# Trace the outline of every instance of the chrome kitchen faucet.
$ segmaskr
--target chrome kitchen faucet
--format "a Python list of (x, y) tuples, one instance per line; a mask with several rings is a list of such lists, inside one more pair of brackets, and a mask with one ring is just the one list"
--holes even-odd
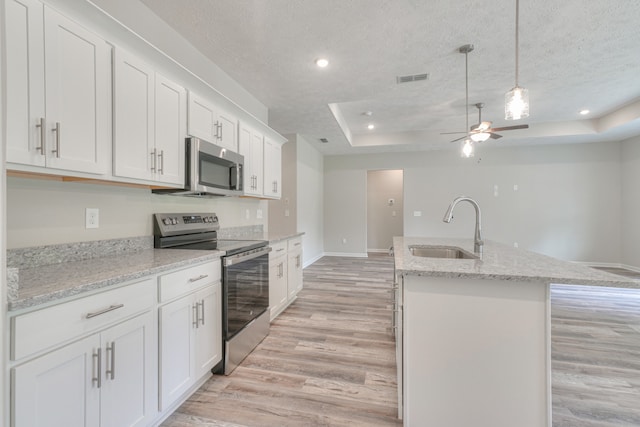
[(482, 256), (484, 242), (483, 242), (481, 234), (481, 213), (480, 208), (477, 202), (473, 199), (469, 197), (463, 196), (459, 197), (455, 198), (449, 206), (444, 216), (443, 221), (447, 223), (450, 223), (453, 217), (453, 210), (457, 203), (462, 201), (466, 201), (470, 203), (474, 206), (476, 215), (475, 229), (474, 242), (474, 252)]

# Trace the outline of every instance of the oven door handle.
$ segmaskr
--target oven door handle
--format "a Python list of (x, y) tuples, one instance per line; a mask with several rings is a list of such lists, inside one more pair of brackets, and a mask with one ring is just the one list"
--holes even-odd
[(266, 247), (258, 251), (247, 254), (242, 253), (230, 256), (225, 256), (223, 259), (223, 264), (225, 267), (233, 265), (250, 260), (269, 253), (273, 249), (270, 247)]

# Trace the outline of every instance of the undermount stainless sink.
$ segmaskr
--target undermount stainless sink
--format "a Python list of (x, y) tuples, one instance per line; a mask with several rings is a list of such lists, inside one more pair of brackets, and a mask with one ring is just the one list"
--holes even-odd
[(479, 256), (458, 247), (452, 246), (428, 246), (416, 245), (414, 246), (409, 246), (409, 250), (413, 256), (432, 258), (459, 259), (479, 259)]

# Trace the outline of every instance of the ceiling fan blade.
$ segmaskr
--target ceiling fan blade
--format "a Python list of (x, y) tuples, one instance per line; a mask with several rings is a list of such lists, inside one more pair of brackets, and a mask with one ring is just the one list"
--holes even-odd
[(492, 132), (490, 134), (490, 138), (493, 139), (498, 139), (502, 137), (503, 136)]
[(528, 123), (523, 125), (509, 126), (505, 127), (495, 128), (493, 128), (490, 130), (491, 132), (500, 131), (512, 130), (521, 129), (528, 129), (529, 127)]
[(468, 135), (465, 135), (465, 136), (455, 139), (449, 142), (451, 143), (459, 141), (464, 139), (467, 138)]
[(461, 131), (457, 132), (448, 132), (440, 133), (441, 135), (454, 134), (459, 134), (466, 133), (464, 134), (468, 133), (464, 131)]

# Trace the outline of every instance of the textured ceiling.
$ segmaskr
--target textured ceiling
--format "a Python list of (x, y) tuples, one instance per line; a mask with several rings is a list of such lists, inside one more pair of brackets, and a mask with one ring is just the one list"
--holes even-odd
[[(140, 0), (269, 108), (269, 125), (282, 134), (298, 133), (326, 154), (412, 150), (450, 149), (454, 146), (442, 132), (465, 130), (465, 57), (457, 51), (462, 44), (474, 44), (475, 50), (469, 54), (469, 123), (478, 121), (474, 103), (484, 102), (483, 118), (498, 126), (528, 123), (531, 129), (505, 132), (501, 140), (482, 144), (534, 144), (618, 140), (640, 134), (640, 3), (636, 0), (520, 0), (520, 85), (530, 90), (531, 117), (517, 122), (504, 121), (504, 93), (515, 85), (515, 0)], [(396, 76), (429, 73), (427, 81), (397, 84)], [(313, 65), (317, 57), (327, 57), (331, 64), (324, 70)], [(577, 113), (586, 107), (592, 112), (586, 117)], [(366, 129), (368, 122), (377, 126), (372, 132)], [(321, 144), (319, 138), (327, 138), (329, 143)], [(362, 114), (371, 110), (371, 117)]]

